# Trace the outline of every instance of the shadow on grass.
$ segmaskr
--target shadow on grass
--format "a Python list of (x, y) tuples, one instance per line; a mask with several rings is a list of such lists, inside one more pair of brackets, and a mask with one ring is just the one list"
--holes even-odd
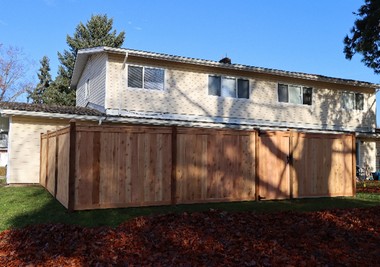
[(347, 197), (302, 199), (253, 202), (239, 202), (219, 203), (193, 204), (170, 206), (144, 207), (136, 208), (111, 209), (69, 212), (43, 188), (38, 186), (31, 187), (4, 187), (0, 188), (0, 209), (2, 216), (0, 219), (0, 231), (11, 228), (18, 228), (33, 224), (60, 223), (78, 225), (89, 227), (102, 226), (108, 226), (115, 227), (126, 221), (139, 216), (148, 216), (158, 214), (207, 211), (211, 209), (223, 210), (230, 212), (240, 212), (244, 211), (260, 213), (287, 211), (291, 211), (302, 212), (341, 208), (356, 208), (371, 207), (380, 205), (380, 195), (376, 194), (372, 194), (358, 193), (356, 198)]

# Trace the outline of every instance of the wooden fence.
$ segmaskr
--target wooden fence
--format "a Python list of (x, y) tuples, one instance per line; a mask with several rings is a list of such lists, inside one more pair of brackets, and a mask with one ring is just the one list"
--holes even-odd
[(293, 132), (268, 132), (225, 130), (155, 126), (110, 126), (78, 125), (73, 121), (68, 127), (41, 135), (41, 165), (40, 178), (41, 184), (67, 208), (71, 210), (194, 203), (301, 197), (347, 195), (353, 195), (355, 191), (355, 156), (354, 149), (355, 139), (353, 135), (316, 135)]

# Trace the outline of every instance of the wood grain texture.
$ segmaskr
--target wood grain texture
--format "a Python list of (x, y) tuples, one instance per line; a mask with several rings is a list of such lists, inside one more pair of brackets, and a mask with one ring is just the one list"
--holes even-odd
[(41, 135), (40, 182), (66, 207), (73, 210), (192, 203), (251, 200), (261, 197), (265, 199), (278, 199), (326, 196), (352, 196), (355, 191), (355, 140), (354, 136), (346, 134), (310, 134), (288, 131), (269, 131), (265, 132), (251, 131), (205, 129), (178, 127), (111, 126), (79, 125), (72, 122), (69, 128)]

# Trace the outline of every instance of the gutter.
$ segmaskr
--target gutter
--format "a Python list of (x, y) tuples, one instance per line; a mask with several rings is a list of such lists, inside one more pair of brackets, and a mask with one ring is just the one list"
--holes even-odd
[(305, 127), (294, 125), (280, 125), (268, 122), (267, 123), (261, 122), (244, 123), (236, 121), (235, 123), (227, 120), (213, 121), (181, 119), (182, 118), (161, 118), (152, 116), (148, 117), (134, 116), (119, 115), (114, 114), (110, 115), (87, 115), (67, 114), (55, 113), (9, 110), (0, 110), (0, 113), (6, 117), (10, 117), (16, 115), (20, 116), (55, 119), (65, 119), (70, 120), (72, 119), (86, 121), (97, 121), (99, 126), (105, 122), (116, 123), (147, 124), (146, 125), (172, 126), (195, 127), (199, 127), (211, 129), (224, 129), (247, 130), (276, 131), (274, 130), (284, 131), (295, 130), (307, 133), (343, 134), (355, 134), (355, 136), (359, 138), (380, 139), (380, 134), (370, 130), (368, 131), (360, 131), (353, 129), (347, 129), (343, 128), (339, 129), (327, 128), (323, 129), (311, 127)]
[(72, 119), (81, 120), (98, 121), (101, 116), (89, 115), (68, 114), (56, 113), (41, 112), (31, 111), (10, 110), (5, 109), (7, 110), (2, 110), (0, 111), (3, 116), (4, 114), (4, 117), (16, 115), (20, 116), (35, 117), (51, 118), (62, 119)]

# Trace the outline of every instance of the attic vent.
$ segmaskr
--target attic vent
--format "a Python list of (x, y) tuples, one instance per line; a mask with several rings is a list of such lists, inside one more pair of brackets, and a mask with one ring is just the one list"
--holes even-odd
[(219, 62), (219, 63), (230, 64), (231, 64), (231, 59), (227, 57), (222, 58)]

